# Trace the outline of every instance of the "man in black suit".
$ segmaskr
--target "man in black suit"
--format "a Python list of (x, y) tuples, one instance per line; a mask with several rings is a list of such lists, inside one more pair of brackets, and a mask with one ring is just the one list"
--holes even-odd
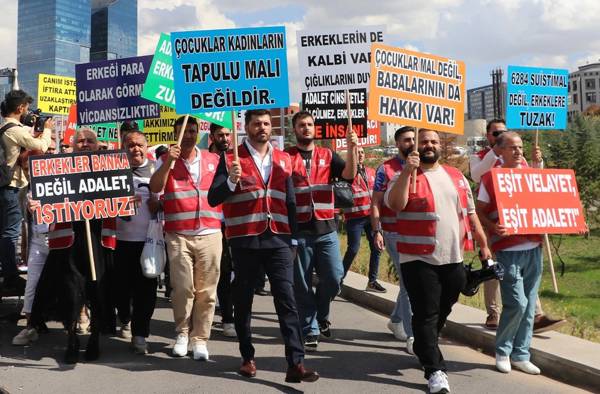
[(305, 369), (303, 365), (304, 351), (300, 324), (293, 289), (293, 264), (297, 243), (293, 236), (297, 230), (295, 200), (291, 175), (292, 169), (289, 154), (274, 149), (269, 142), (271, 131), (271, 116), (268, 110), (251, 110), (246, 112), (245, 119), (247, 138), (239, 147), (239, 157), (236, 161), (232, 152), (222, 156), (214, 179), (208, 194), (208, 202), (212, 207), (222, 203), (226, 229), (225, 233), (231, 248), (235, 274), (234, 287), (234, 320), (243, 362), (239, 372), (243, 376), (252, 377), (256, 376), (255, 351), (251, 339), (251, 311), (257, 275), (261, 266), (268, 275), (283, 338), (288, 366), (285, 382), (314, 382), (320, 377), (316, 372)]

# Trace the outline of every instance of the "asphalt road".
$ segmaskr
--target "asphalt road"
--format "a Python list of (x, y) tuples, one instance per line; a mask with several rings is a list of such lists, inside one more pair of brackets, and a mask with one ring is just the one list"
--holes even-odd
[[(66, 344), (66, 336), (57, 323), (50, 324), (50, 333), (43, 335), (33, 346), (17, 347), (11, 345), (11, 338), (23, 327), (0, 321), (0, 386), (10, 393), (235, 393), (311, 392), (328, 393), (420, 393), (428, 390), (417, 359), (404, 351), (404, 344), (394, 339), (386, 327), (387, 318), (341, 299), (336, 299), (333, 308), (332, 324), (333, 337), (320, 343), (318, 352), (309, 354), (305, 363), (307, 367), (315, 369), (321, 374), (321, 379), (314, 383), (288, 384), (284, 382), (286, 366), (283, 347), (271, 297), (255, 297), (253, 322), (258, 372), (256, 378), (250, 379), (239, 376), (236, 372), (241, 362), (236, 341), (222, 336), (218, 324), (213, 330), (209, 348), (211, 360), (207, 362), (194, 361), (191, 357), (177, 359), (170, 357), (170, 349), (174, 341), (172, 315), (169, 302), (160, 297), (151, 326), (152, 335), (149, 339), (150, 353), (144, 357), (130, 352), (127, 341), (113, 337), (102, 337), (101, 359), (94, 363), (81, 362), (75, 366), (63, 364), (61, 360)], [(494, 370), (494, 358), (462, 345), (443, 340), (443, 353), (448, 363), (450, 384), (453, 393), (571, 393), (586, 392), (542, 376), (531, 376), (515, 371), (506, 376)], [(0, 313), (5, 313), (14, 308), (9, 300), (0, 305)]]

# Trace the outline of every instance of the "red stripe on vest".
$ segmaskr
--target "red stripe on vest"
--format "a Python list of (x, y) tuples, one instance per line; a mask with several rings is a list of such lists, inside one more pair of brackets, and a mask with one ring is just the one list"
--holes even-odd
[[(388, 207), (385, 203), (382, 203), (380, 209), (380, 220), (382, 229), (387, 232), (395, 232), (397, 228), (397, 212)], [(386, 175), (386, 179), (384, 185), (382, 185), (386, 191), (390, 180), (394, 177), (396, 173), (401, 172), (403, 167), (399, 160), (395, 157), (386, 161), (382, 164)]]
[(375, 180), (375, 171), (371, 168), (365, 167), (365, 171), (367, 179), (366, 183), (363, 176), (357, 173), (352, 184), (353, 199), (354, 203), (353, 208), (344, 209), (344, 218), (345, 220), (365, 217), (370, 215), (371, 199), (371, 195)]
[[(51, 226), (48, 236), (48, 244), (50, 250), (70, 248), (73, 244), (74, 240), (74, 234), (71, 221), (66, 223), (59, 223), (51, 225)], [(112, 218), (107, 219), (103, 219), (102, 224), (101, 245), (106, 248), (114, 250), (116, 247), (116, 219)]]

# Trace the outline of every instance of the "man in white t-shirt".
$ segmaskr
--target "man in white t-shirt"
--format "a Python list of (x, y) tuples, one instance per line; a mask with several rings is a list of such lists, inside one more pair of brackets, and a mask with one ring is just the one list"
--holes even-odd
[(159, 203), (156, 197), (149, 191), (149, 182), (154, 169), (154, 162), (147, 159), (147, 141), (143, 133), (134, 130), (128, 132), (123, 139), (123, 147), (126, 151), (133, 174), (133, 181), (135, 190), (136, 210), (136, 216), (117, 218), (117, 245), (114, 258), (115, 268), (114, 279), (117, 286), (116, 306), (121, 325), (120, 336), (126, 339), (131, 339), (132, 349), (139, 354), (147, 353), (146, 339), (149, 335), (150, 321), (155, 307), (156, 299), (157, 278), (145, 278), (141, 271), (140, 259), (146, 239), (147, 231), (151, 218), (159, 209)]
[[(491, 172), (487, 172), (481, 179), (477, 204), (477, 213), (482, 223), (488, 232), (491, 247), (499, 263), (503, 266), (505, 274), (500, 286), (503, 306), (496, 335), (496, 369), (507, 374), (511, 369), (511, 364), (521, 371), (531, 374), (540, 374), (539, 368), (529, 361), (530, 357), (529, 349), (533, 332), (537, 293), (541, 279), (542, 267), (541, 235), (507, 235), (507, 229), (498, 223), (498, 213)], [(500, 151), (504, 168), (521, 168), (524, 162), (522, 141), (518, 134), (513, 132), (505, 132), (496, 139), (496, 145)]]
[[(418, 134), (418, 151), (409, 154), (401, 172), (394, 177), (384, 196), (385, 205), (398, 212), (397, 229), (397, 247), (402, 274), (408, 293), (413, 313), (412, 322), (414, 334), (414, 351), (422, 365), (431, 393), (446, 393), (450, 390), (446, 373), (446, 366), (438, 344), (439, 333), (466, 283), (466, 274), (463, 264), (463, 249), (472, 248), (472, 237), (477, 241), (483, 258), (491, 258), (485, 235), (477, 217), (469, 184), (462, 173), (457, 168), (439, 164), (441, 147), (438, 132), (421, 128)], [(415, 192), (411, 184), (412, 174), (417, 171)]]

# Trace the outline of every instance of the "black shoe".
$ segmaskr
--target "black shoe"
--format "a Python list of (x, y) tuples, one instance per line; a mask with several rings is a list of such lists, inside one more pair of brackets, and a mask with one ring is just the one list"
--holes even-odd
[(321, 335), (322, 335), (328, 338), (331, 337), (331, 332), (330, 327), (331, 323), (327, 320), (323, 320), (325, 321), (321, 321), (318, 323)]
[(0, 288), (1, 293), (5, 296), (22, 296), (25, 290), (26, 280), (19, 275), (15, 275), (4, 279), (3, 285)]
[(387, 291), (385, 288), (380, 285), (377, 281), (372, 281), (374, 282), (369, 282), (366, 288), (366, 291), (369, 291), (381, 293), (386, 293)]
[(266, 296), (270, 294), (263, 288), (256, 288), (254, 292), (255, 294), (261, 296)]
[(317, 350), (319, 340), (318, 336), (314, 335), (307, 335), (304, 340), (304, 345), (305, 351), (309, 351), (308, 352)]

